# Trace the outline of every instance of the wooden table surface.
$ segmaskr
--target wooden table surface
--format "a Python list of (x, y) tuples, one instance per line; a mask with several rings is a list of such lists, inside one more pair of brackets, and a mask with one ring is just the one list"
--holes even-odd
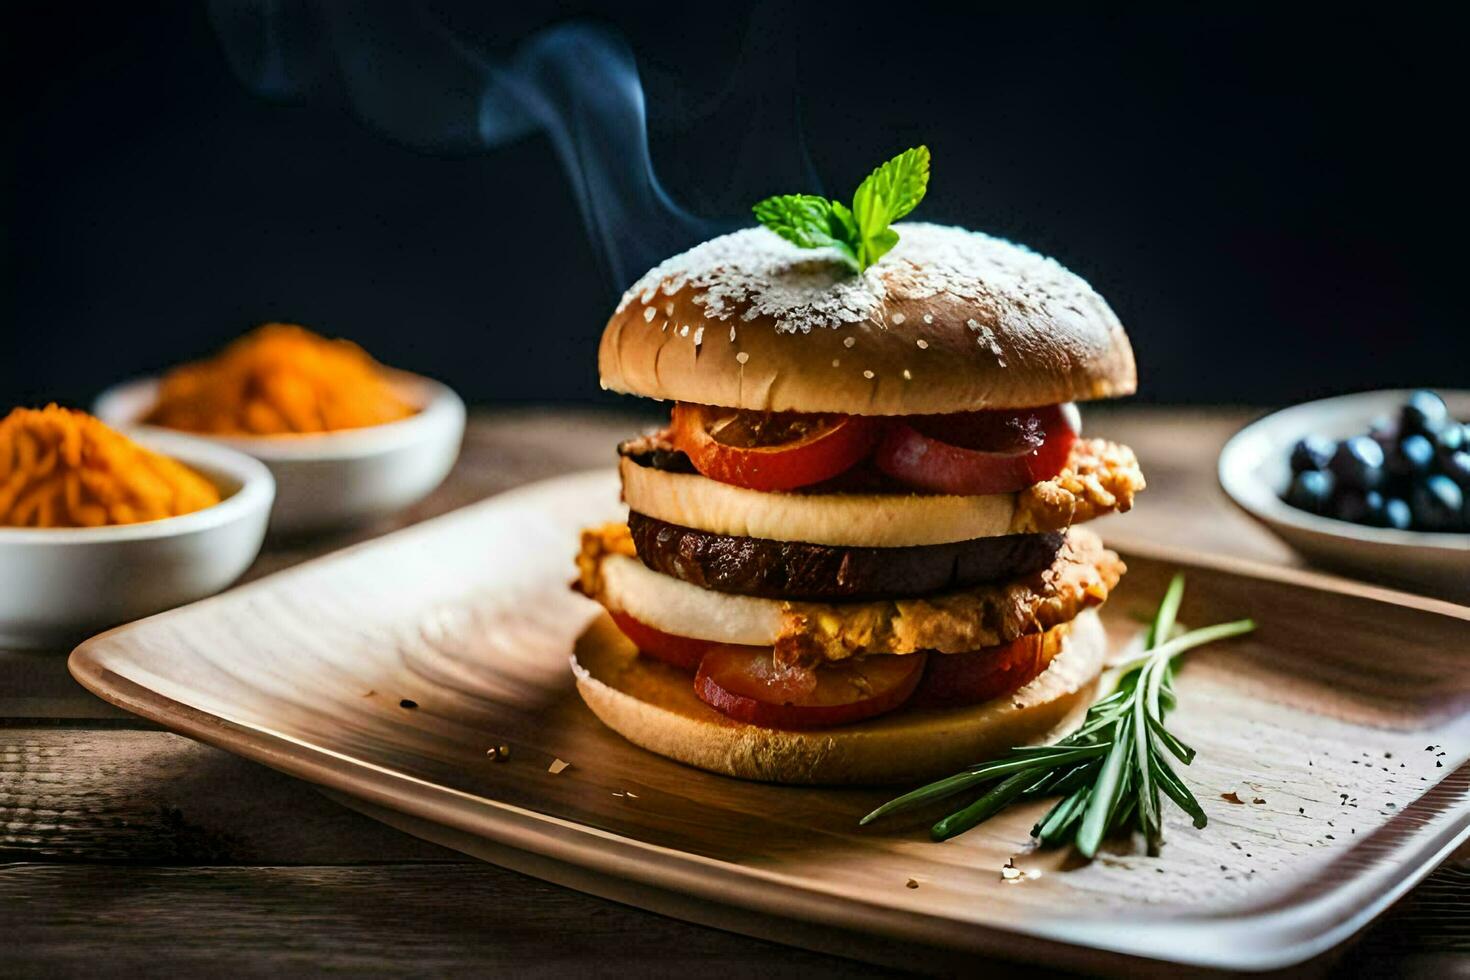
[[(330, 802), (308, 785), (145, 723), (99, 702), (69, 680), (63, 654), (0, 653), (0, 976), (189, 974), (220, 970), (232, 975), (292, 974), (329, 968), (359, 972), (685, 975), (695, 970), (742, 974), (820, 976), (877, 972), (869, 966), (684, 923), (537, 881), (401, 834)], [(1271, 562), (1298, 563), (1284, 546), (1232, 509), (1215, 485), (1214, 462), (1222, 442), (1254, 413), (1237, 410), (1189, 411), (1113, 407), (1089, 412), (1089, 429), (1133, 445), (1151, 483), (1134, 513), (1104, 522), (1102, 530)], [(248, 576), (253, 578), (469, 503), (524, 482), (612, 462), (612, 444), (638, 425), (627, 417), (560, 409), (481, 413), (471, 419), (462, 457), (450, 479), (427, 501), (392, 524), (324, 540), (270, 543)], [(1470, 976), (1470, 855), (1463, 850), (1371, 928), (1341, 957), (1313, 968), (1340, 975)]]

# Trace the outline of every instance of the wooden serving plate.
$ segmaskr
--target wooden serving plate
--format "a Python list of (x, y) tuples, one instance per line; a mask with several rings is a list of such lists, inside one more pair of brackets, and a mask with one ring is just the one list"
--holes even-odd
[[(1200, 753), (1183, 774), (1211, 817), (1203, 832), (1171, 809), (1161, 858), (1119, 841), (1090, 864), (1031, 848), (1027, 833), (1042, 805), (1015, 809), (948, 843), (929, 843), (923, 816), (859, 829), (856, 820), (891, 790), (787, 788), (712, 776), (643, 752), (602, 727), (576, 697), (567, 661), (575, 639), (600, 612), (567, 589), (578, 528), (619, 515), (615, 475), (601, 471), (546, 481), (91, 639), (70, 656), (73, 676), (105, 699), (165, 726), (316, 783), (347, 804), (413, 833), (537, 876), (693, 921), (891, 964), (955, 966), (973, 952), (1101, 970), (1170, 965), (1254, 971), (1290, 966), (1325, 953), (1363, 927), (1470, 835), (1470, 609), (1302, 573), (1125, 546), (1130, 572), (1104, 613), (1111, 635), (1124, 643), (1181, 567), (1190, 579), (1181, 621), (1195, 626), (1250, 615), (1261, 625), (1255, 635), (1192, 653), (1178, 680), (1181, 706), (1170, 725)], [(1000, 869), (1012, 859), (1024, 876), (1004, 881)], [(496, 762), (486, 751), (504, 744), (510, 757)]]

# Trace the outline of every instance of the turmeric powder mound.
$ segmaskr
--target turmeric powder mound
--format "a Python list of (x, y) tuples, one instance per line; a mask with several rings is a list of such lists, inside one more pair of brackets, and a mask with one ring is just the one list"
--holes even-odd
[(17, 408), (0, 422), (0, 526), (56, 528), (129, 524), (191, 513), (221, 501), (215, 485), (178, 462), (143, 448), (86, 413), (64, 409), (53, 404), (41, 410)]
[(158, 401), (144, 421), (152, 424), (185, 431), (225, 435), (276, 435), (323, 432), (364, 427), (404, 419), (416, 411), (393, 391), (380, 366), (358, 346), (346, 340), (327, 340), (299, 326), (271, 322), (235, 341), (215, 358), (178, 367), (167, 374), (161, 384)]

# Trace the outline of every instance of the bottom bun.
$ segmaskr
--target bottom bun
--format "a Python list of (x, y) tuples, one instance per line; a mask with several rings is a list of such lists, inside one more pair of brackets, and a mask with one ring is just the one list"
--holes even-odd
[(918, 781), (948, 775), (1019, 745), (1040, 741), (1074, 727), (1091, 702), (1106, 655), (1107, 636), (1095, 609), (1080, 614), (1048, 669), (1013, 694), (977, 705), (939, 710), (900, 709), (894, 713), (861, 723), (813, 731), (772, 730), (729, 719), (697, 699), (689, 674), (641, 655), (604, 614), (577, 641), (572, 664), (580, 696), (603, 723), (640, 747), (704, 770), (747, 779), (790, 784), (883, 784)]

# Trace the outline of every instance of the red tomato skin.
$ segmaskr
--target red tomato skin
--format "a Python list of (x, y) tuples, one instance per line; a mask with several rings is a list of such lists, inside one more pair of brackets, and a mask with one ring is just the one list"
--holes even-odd
[(1046, 670), (1060, 646), (1062, 634), (1035, 633), (1024, 635), (1011, 643), (960, 654), (931, 654), (923, 678), (910, 702), (915, 708), (951, 708), (983, 703), (1015, 692)]
[(702, 406), (679, 402), (672, 410), (671, 432), (674, 444), (687, 455), (700, 474), (717, 481), (760, 491), (773, 492), (795, 489), (828, 480), (846, 471), (870, 455), (882, 432), (882, 426), (873, 419), (848, 415), (818, 436), (795, 443), (789, 447), (767, 447), (747, 449), (723, 445), (710, 436), (706, 427), (711, 411)]
[[(1055, 476), (1064, 468), (1077, 436), (1058, 405), (1027, 411), (1039, 419), (1045, 437), (1039, 447), (1020, 446), (1019, 451), (995, 452), (966, 448), (942, 441), (899, 419), (890, 420), (873, 460), (880, 471), (912, 488), (933, 493), (961, 495), (978, 495), (1016, 492)], [(925, 420), (930, 430), (942, 427), (943, 417)]]
[(609, 610), (609, 614), (619, 629), (638, 649), (641, 654), (691, 673), (697, 669), (703, 656), (714, 645), (709, 642), (666, 633), (643, 623), (625, 612)]
[[(912, 654), (893, 657), (895, 670), (884, 688), (861, 700), (835, 704), (766, 701), (737, 690), (741, 685), (731, 680), (732, 676), (739, 680), (743, 668), (732, 653), (756, 648), (721, 648), (706, 655), (695, 677), (695, 693), (704, 702), (729, 717), (761, 727), (790, 730), (822, 729), (861, 721), (892, 711), (905, 703), (918, 685), (924, 672), (924, 654)], [(817, 672), (844, 669), (840, 666), (823, 665)], [(770, 654), (762, 652), (745, 654), (751, 657)]]

